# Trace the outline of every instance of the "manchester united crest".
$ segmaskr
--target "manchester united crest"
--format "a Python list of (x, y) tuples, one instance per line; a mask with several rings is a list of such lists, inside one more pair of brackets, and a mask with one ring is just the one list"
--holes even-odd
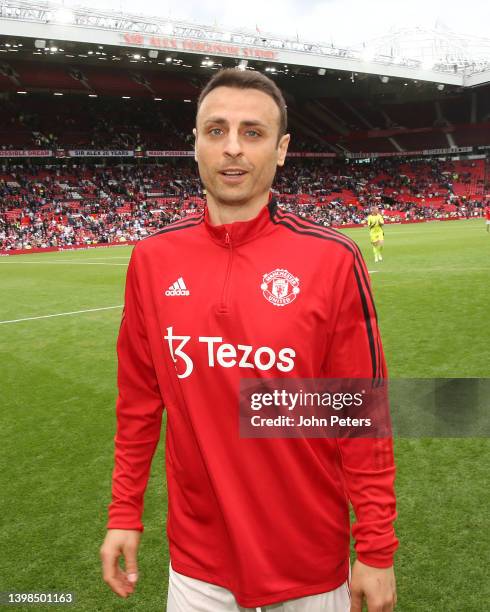
[(277, 269), (263, 275), (262, 283), (260, 287), (266, 300), (276, 306), (286, 306), (295, 300), (300, 291), (299, 286), (299, 279), (285, 269)]

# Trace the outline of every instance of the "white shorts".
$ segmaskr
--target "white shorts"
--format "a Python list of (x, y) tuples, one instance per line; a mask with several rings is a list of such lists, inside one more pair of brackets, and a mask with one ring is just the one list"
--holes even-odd
[(278, 603), (255, 608), (245, 608), (237, 604), (235, 597), (228, 589), (183, 575), (174, 571), (170, 564), (169, 573), (169, 581), (167, 605), (166, 612), (349, 612), (351, 601), (348, 580), (335, 590), (320, 594), (293, 599)]

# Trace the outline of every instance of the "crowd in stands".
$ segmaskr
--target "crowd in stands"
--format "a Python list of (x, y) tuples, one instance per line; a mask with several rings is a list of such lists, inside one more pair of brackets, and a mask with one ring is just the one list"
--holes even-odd
[[(82, 161), (38, 163), (0, 162), (0, 250), (58, 247), (73, 245), (98, 244), (139, 240), (204, 206), (204, 196), (194, 160), (178, 159), (155, 164), (134, 161), (130, 164), (89, 164)], [(368, 163), (342, 163), (316, 159), (300, 160), (291, 159), (278, 173), (273, 189), (280, 206), (328, 226), (364, 223), (370, 206), (377, 204), (387, 220), (396, 221), (471, 217), (481, 215), (490, 187), (486, 182), (487, 168), (485, 160), (456, 161), (383, 159)]]
[[(0, 149), (33, 149), (62, 150), (79, 149), (112, 150), (191, 150), (194, 142), (192, 132), (195, 122), (195, 104), (160, 100), (114, 100), (71, 97), (68, 105), (62, 97), (29, 96), (21, 99), (0, 99)], [(301, 137), (291, 124), (289, 131), (293, 134), (294, 151), (332, 151), (331, 147), (314, 139)]]
[[(72, 149), (175, 150), (190, 150), (192, 146), (192, 129), (195, 123), (195, 96), (190, 94), (176, 97), (163, 97), (141, 98), (128, 96), (82, 95), (43, 93), (30, 91), (24, 95), (5, 95), (0, 98), (0, 149)], [(490, 143), (488, 88), (481, 88), (474, 98), (467, 95), (399, 104), (384, 104), (357, 98), (346, 101), (337, 97), (306, 100), (293, 95), (288, 97), (288, 130), (292, 136), (293, 151), (324, 152), (390, 152), (448, 148), (452, 146), (484, 146)], [(189, 83), (182, 90), (189, 91)], [(197, 91), (192, 84), (191, 91)]]
[(0, 100), (0, 147), (4, 149), (16, 149), (21, 148), (34, 149), (123, 149), (138, 150), (144, 148), (152, 149), (183, 150), (192, 148), (192, 129), (195, 110), (191, 105), (168, 102), (159, 104), (153, 101), (111, 101), (86, 98), (71, 98), (67, 105), (61, 97), (48, 99), (44, 98), (19, 100)]

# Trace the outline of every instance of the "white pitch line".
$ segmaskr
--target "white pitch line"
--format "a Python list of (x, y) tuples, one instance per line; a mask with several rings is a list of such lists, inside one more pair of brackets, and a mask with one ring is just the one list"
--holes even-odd
[[(58, 261), (69, 262), (79, 261), (86, 262), (96, 262), (100, 261), (105, 262), (110, 262), (114, 260), (121, 259), (129, 262), (129, 257), (124, 257), (120, 256), (116, 257), (99, 257), (101, 258), (94, 257), (86, 258), (74, 257), (76, 256), (69, 258), (51, 258), (58, 263)], [(27, 262), (45, 262), (47, 259), (52, 259), (43, 254), (39, 257), (35, 259), (33, 255), (25, 255)], [(5, 258), (5, 261), (11, 261), (15, 259), (19, 259), (19, 261), (23, 261), (25, 256), (14, 256), (12, 255)]]
[(379, 270), (368, 270), (369, 275), (370, 274), (379, 272)]
[(61, 313), (39, 316), (33, 317), (29, 317), (13, 320), (8, 320), (0, 321), (0, 324), (14, 323), (19, 322), (25, 321), (42, 319), (55, 317), (72, 315), (76, 314), (101, 311), (119, 308), (123, 308), (123, 305), (117, 305), (119, 306), (114, 306), (98, 308), (76, 311)]
[[(92, 257), (88, 258), (88, 259), (96, 261), (102, 261), (118, 259), (122, 259), (129, 260), (129, 256), (108, 256), (104, 257)], [(69, 253), (65, 252), (62, 254), (65, 256)], [(74, 254), (73, 259), (77, 258)], [(79, 256), (80, 252), (74, 252), (78, 254)], [(44, 257), (44, 254), (40, 255)], [(29, 256), (28, 253), (27, 256)]]
[(56, 261), (78, 261), (76, 260), (85, 261), (111, 261), (119, 259), (123, 259), (129, 261), (130, 256), (117, 256), (95, 257), (79, 257), (80, 253), (77, 253), (69, 258), (67, 253), (61, 253), (37, 254), (27, 254), (20, 256), (11, 255), (8, 257), (21, 259), (28, 258), (29, 261), (42, 261), (46, 259), (52, 259)]
[(8, 261), (0, 260), (0, 264), (13, 265), (25, 265), (29, 264), (34, 265), (88, 265), (113, 266), (127, 266), (127, 264), (119, 263), (107, 263), (95, 262), (63, 261), (53, 261), (49, 262), (41, 261)]

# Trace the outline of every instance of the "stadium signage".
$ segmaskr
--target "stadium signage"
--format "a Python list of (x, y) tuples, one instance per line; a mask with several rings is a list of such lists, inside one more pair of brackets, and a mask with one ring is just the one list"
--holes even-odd
[[(194, 150), (147, 150), (145, 154), (148, 157), (190, 157), (194, 156)], [(336, 157), (336, 154), (332, 152), (288, 152), (287, 157), (306, 158), (332, 158)]]
[(415, 156), (420, 155), (447, 155), (451, 154), (472, 152), (472, 147), (452, 147), (448, 148), (444, 148), (425, 150), (402, 151), (392, 152), (363, 152), (347, 153), (343, 156), (350, 159), (365, 159), (370, 158), (393, 157)]
[[(59, 150), (55, 152), (50, 150), (0, 150), (0, 158), (19, 157), (51, 157), (55, 156), (60, 157), (100, 157), (134, 157), (138, 156), (175, 158), (182, 157), (194, 157), (194, 150), (148, 150), (144, 152), (129, 150), (100, 150), (84, 149), (82, 150)], [(462, 153), (469, 153), (473, 152), (473, 147), (454, 147), (437, 149), (393, 152), (354, 152), (341, 155), (331, 152), (288, 152), (286, 156), (294, 158), (327, 158), (344, 157), (350, 159), (364, 159), (390, 157), (403, 157), (429, 155), (448, 155)], [(478, 149), (490, 148), (482, 146)]]
[(452, 153), (464, 153), (472, 151), (472, 147), (452, 147), (448, 148), (445, 148), (425, 150), (423, 152), (424, 155), (451, 154)]
[(53, 156), (53, 152), (49, 150), (0, 150), (0, 157), (4, 158), (13, 157), (49, 157)]
[(20, 249), (0, 250), (0, 256), (13, 256), (18, 255), (39, 253), (52, 252), (76, 251), (96, 249), (118, 247), (125, 247), (129, 245), (135, 245), (139, 241), (131, 240), (122, 242), (101, 244), (85, 245), (67, 245), (60, 247), (34, 247), (27, 249)]
[[(359, 139), (362, 139), (366, 137), (370, 138), (389, 137), (393, 136), (397, 136), (401, 134), (411, 134), (428, 133), (434, 131), (433, 127), (412, 128), (408, 129), (409, 128), (396, 127), (398, 128), (386, 129), (377, 129), (369, 130), (366, 132), (354, 133), (353, 136), (359, 135)], [(450, 131), (454, 131), (453, 127)]]
[(288, 157), (305, 158), (332, 158), (337, 156), (337, 154), (332, 152), (288, 152), (287, 155)]
[(167, 37), (160, 37), (152, 35), (146, 35), (139, 33), (129, 33), (127, 32), (121, 35), (125, 44), (166, 49), (172, 49), (202, 53), (222, 54), (247, 58), (255, 58), (273, 60), (278, 59), (278, 52), (268, 49), (260, 49), (252, 47), (244, 47), (230, 44), (189, 39), (179, 39)]
[(146, 157), (191, 157), (195, 154), (193, 150), (176, 150), (172, 151), (160, 150), (146, 150)]
[(134, 151), (128, 150), (68, 150), (68, 157), (134, 157), (135, 154)]

